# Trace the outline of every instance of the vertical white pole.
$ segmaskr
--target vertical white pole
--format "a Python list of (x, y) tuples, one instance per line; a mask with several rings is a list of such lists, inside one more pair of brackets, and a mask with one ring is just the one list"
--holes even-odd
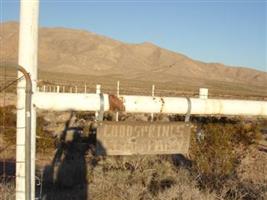
[(85, 83), (84, 89), (84, 93), (87, 93), (87, 85)]
[(43, 85), (43, 92), (46, 92), (46, 87), (47, 86)]
[(75, 93), (79, 92), (78, 91), (77, 86), (75, 86)]
[(208, 99), (208, 89), (206, 88), (199, 88), (199, 98), (202, 99)]
[[(117, 97), (119, 97), (120, 93), (120, 81), (117, 81)], [(119, 121), (119, 112), (116, 112), (116, 121)]]
[[(155, 95), (155, 85), (153, 83), (152, 88), (152, 97), (156, 96)], [(154, 119), (154, 114), (152, 112), (151, 114), (151, 119), (152, 123)]]
[(117, 96), (119, 96), (120, 92), (120, 81), (117, 81)]
[[(97, 84), (96, 87), (96, 94), (100, 94), (101, 92), (101, 85)], [(95, 112), (95, 118), (97, 121), (99, 114), (98, 112)]]
[[(21, 0), (20, 5), (20, 20), (19, 43), (18, 64), (23, 67), (28, 71), (32, 80), (32, 92), (35, 93), (37, 84), (37, 72), (38, 38), (38, 31), (39, 9), (39, 0)], [(26, 196), (25, 175), (25, 89), (26, 83), (24, 78), (23, 80), (19, 81), (17, 87), (17, 113), (16, 154), (16, 200), (25, 200)], [(35, 155), (36, 123), (36, 109), (32, 106), (31, 119), (31, 175), (30, 173), (31, 181), (31, 188), (30, 199), (34, 199), (35, 195)], [(22, 73), (18, 72), (18, 77), (22, 77)]]
[(57, 86), (57, 93), (61, 92), (60, 91), (60, 86)]
[(99, 94), (101, 93), (101, 85), (97, 84), (96, 87), (96, 93)]

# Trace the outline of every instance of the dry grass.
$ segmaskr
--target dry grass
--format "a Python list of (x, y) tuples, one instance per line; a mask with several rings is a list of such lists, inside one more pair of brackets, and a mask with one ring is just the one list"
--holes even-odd
[(15, 198), (15, 185), (14, 181), (12, 182), (8, 182), (6, 183), (0, 182), (0, 191), (1, 195), (0, 196), (0, 200), (14, 200)]
[(105, 160), (101, 160), (95, 168), (89, 172), (89, 187), (92, 188), (91, 193), (90, 192), (92, 199), (102, 200), (103, 199), (130, 199), (134, 200), (139, 199), (156, 199), (160, 200), (167, 199), (215, 199), (213, 194), (206, 194), (199, 191), (196, 186), (197, 184), (195, 180), (190, 175), (188, 171), (184, 169), (175, 167), (167, 155), (167, 157), (161, 156), (137, 156), (135, 157), (126, 157), (108, 158)]
[(1, 135), (5, 141), (5, 144), (3, 145), (10, 145), (15, 144), (16, 140), (16, 135), (15, 137), (16, 129), (16, 113), (15, 115), (16, 110), (15, 106), (7, 106), (5, 107), (0, 107), (0, 125)]

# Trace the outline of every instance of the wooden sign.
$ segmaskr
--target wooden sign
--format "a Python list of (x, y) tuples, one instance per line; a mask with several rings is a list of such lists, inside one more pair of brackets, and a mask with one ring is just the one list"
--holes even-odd
[(169, 123), (162, 122), (158, 123), (134, 122), (105, 122), (97, 128), (97, 155), (121, 155), (154, 154), (188, 154), (190, 139), (190, 125), (181, 122)]

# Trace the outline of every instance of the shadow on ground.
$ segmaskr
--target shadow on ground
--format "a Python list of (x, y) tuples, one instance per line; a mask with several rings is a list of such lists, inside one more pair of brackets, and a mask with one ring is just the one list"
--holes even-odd
[(7, 183), (5, 182), (13, 181), (15, 180), (16, 168), (16, 161), (13, 159), (8, 159), (6, 160), (0, 160), (0, 183), (2, 182)]
[(96, 139), (95, 134), (83, 134), (82, 128), (76, 127), (71, 127), (71, 122), (73, 115), (72, 113), (70, 119), (66, 122), (65, 127), (60, 139), (56, 152), (52, 161), (50, 165), (45, 166), (43, 173), (43, 178), (41, 191), (41, 200), (85, 200), (89, 199), (89, 190), (87, 178), (87, 169), (86, 156), (88, 152), (92, 147), (93, 144), (96, 144)]

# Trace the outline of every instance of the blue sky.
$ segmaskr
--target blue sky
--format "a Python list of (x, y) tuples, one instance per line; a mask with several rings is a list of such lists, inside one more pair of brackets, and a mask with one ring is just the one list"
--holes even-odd
[[(219, 62), (229, 65), (249, 67), (267, 72), (267, 1), (261, 0), (241, 1), (237, 0), (211, 1), (207, 0), (203, 1), (181, 1), (177, 0), (155, 1), (87, 1), (89, 0), (78, 1), (40, 0), (40, 26), (53, 27), (67, 27), (87, 30), (119, 40), (130, 43), (140, 43), (148, 41), (160, 46), (186, 55), (194, 59), (209, 62)], [(19, 21), (19, 1), (7, 0), (1, 0), (1, 21)]]

